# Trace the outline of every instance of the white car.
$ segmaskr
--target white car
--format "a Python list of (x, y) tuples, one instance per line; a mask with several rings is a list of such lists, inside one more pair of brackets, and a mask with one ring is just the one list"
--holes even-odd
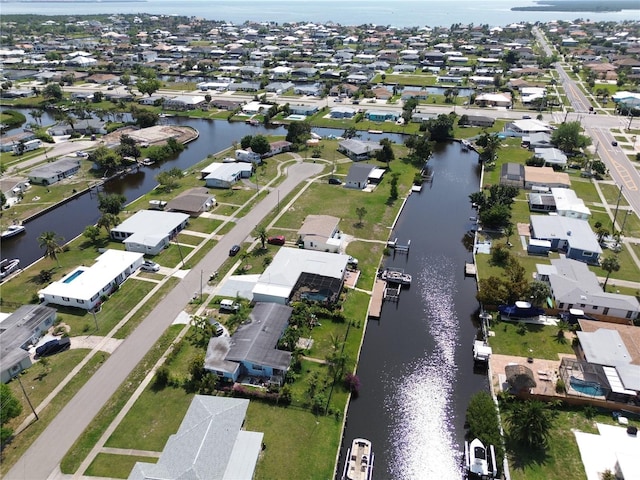
[(86, 158), (89, 156), (88, 153), (87, 153), (83, 151), (77, 151), (76, 154), (77, 157)]
[(145, 261), (144, 261), (140, 268), (142, 270), (140, 271), (151, 272), (155, 272), (159, 271), (160, 267), (157, 263), (147, 260)]

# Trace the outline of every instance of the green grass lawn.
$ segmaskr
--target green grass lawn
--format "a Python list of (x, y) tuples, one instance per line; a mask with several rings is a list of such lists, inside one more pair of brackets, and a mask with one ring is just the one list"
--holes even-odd
[(116, 478), (127, 479), (136, 462), (157, 463), (158, 459), (153, 457), (133, 456), (99, 453), (85, 472), (86, 476)]
[(607, 203), (614, 209), (617, 203), (619, 198), (619, 206), (623, 207), (628, 206), (628, 203), (624, 197), (620, 195), (620, 189), (615, 185), (604, 183), (600, 183), (599, 185), (602, 192), (605, 198)]
[(587, 418), (582, 408), (565, 407), (556, 410), (557, 415), (554, 419), (548, 446), (544, 453), (533, 452), (523, 448), (514, 448), (510, 443), (509, 459), (511, 478), (515, 480), (584, 480), (586, 476), (573, 430), (589, 433), (597, 433), (596, 423), (614, 424), (611, 414), (597, 414), (591, 419)]
[(522, 331), (520, 323), (504, 321), (493, 321), (489, 329), (495, 332), (495, 336), (488, 338), (494, 353), (505, 355), (510, 355), (526, 357), (532, 356), (536, 358), (555, 360), (559, 360), (558, 353), (574, 354), (571, 345), (571, 341), (567, 339), (563, 344), (557, 337), (558, 327), (552, 326), (526, 324), (526, 331)]
[(335, 456), (340, 443), (341, 422), (332, 416), (317, 416), (307, 411), (294, 408), (275, 407), (251, 400), (244, 426), (245, 430), (264, 432), (265, 450), (259, 459), (254, 479), (259, 480), (272, 480), (284, 477), (311, 480), (325, 480), (333, 477)]
[(372, 290), (375, 279), (377, 275), (378, 262), (380, 261), (385, 246), (382, 244), (369, 242), (355, 241), (349, 243), (346, 253), (354, 257), (360, 261), (358, 267), (360, 271), (357, 286), (366, 290)]
[(211, 233), (223, 223), (221, 220), (216, 220), (208, 218), (203, 217), (199, 217), (190, 219), (186, 229), (202, 233)]
[(577, 196), (583, 200), (585, 204), (590, 205), (596, 203), (601, 203), (602, 201), (592, 181), (590, 180), (579, 177), (571, 177), (571, 188), (575, 191)]
[[(11, 468), (43, 431), (61, 410), (109, 356), (105, 353), (97, 353), (65, 387), (39, 415), (39, 420), (31, 424), (27, 429), (15, 436), (10, 445), (3, 449), (0, 464), (0, 476)], [(29, 399), (34, 406), (38, 405), (86, 355), (89, 351), (79, 349), (63, 352), (49, 358), (49, 366), (48, 373), (44, 374), (46, 370), (42, 365), (35, 365), (20, 375), (21, 381), (29, 395)], [(6, 426), (15, 429), (32, 412), (17, 380), (13, 380), (9, 385), (14, 396), (19, 399), (23, 407), (21, 415), (11, 420)]]

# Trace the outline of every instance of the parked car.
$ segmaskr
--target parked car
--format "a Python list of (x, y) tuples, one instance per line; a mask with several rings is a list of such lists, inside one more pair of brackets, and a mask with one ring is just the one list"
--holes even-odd
[(342, 183), (343, 182), (339, 179), (334, 177), (330, 177), (332, 178), (329, 178), (328, 183), (334, 185), (341, 185)]
[(357, 267), (358, 265), (358, 259), (355, 258), (351, 256), (349, 256), (348, 261), (348, 265), (352, 267)]
[(611, 142), (611, 145), (615, 147), (618, 146), (618, 142), (614, 140), (614, 141)]
[(87, 152), (81, 151), (77, 151), (76, 154), (77, 157), (86, 158), (89, 156)]
[(241, 249), (239, 245), (236, 245), (232, 246), (229, 252), (229, 256), (233, 257), (234, 256), (238, 254), (240, 250)]
[(160, 267), (157, 263), (153, 262), (154, 261), (145, 260), (141, 266), (140, 268), (142, 271), (149, 272), (155, 272), (159, 271)]
[(224, 332), (224, 329), (220, 323), (216, 321), (212, 321), (211, 324), (213, 328), (213, 331), (216, 337), (217, 337), (221, 336)]
[(63, 338), (51, 340), (36, 348), (36, 357), (44, 357), (52, 355), (66, 350), (70, 348), (70, 339), (67, 337), (63, 337)]
[(267, 243), (273, 245), (284, 245), (286, 241), (285, 236), (279, 235), (281, 236), (276, 236), (270, 237), (267, 239)]

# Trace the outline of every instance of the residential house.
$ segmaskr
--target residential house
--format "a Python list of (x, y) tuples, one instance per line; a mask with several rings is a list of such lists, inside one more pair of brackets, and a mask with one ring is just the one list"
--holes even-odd
[(292, 145), (292, 143), (285, 140), (270, 142), (270, 151), (264, 154), (262, 157), (265, 158), (271, 157), (289, 151)]
[(501, 166), (500, 185), (513, 186), (519, 188), (524, 188), (525, 182), (525, 166), (521, 164), (511, 162), (507, 162)]
[(518, 120), (505, 124), (504, 133), (509, 136), (518, 137), (530, 136), (532, 134), (542, 132), (550, 134), (551, 132), (549, 125), (541, 121), (533, 119), (521, 119), (523, 120)]
[(318, 112), (318, 105), (290, 105), (290, 113), (296, 115), (300, 115), (309, 116), (313, 115)]
[(119, 286), (142, 265), (144, 258), (143, 253), (130, 252), (108, 249), (96, 259), (95, 263), (89, 267), (83, 266), (77, 267), (58, 281), (53, 282), (38, 292), (40, 299), (46, 303), (79, 308), (87, 310), (93, 310), (101, 305), (103, 296), (107, 296), (116, 291)]
[(374, 122), (397, 121), (400, 116), (398, 112), (384, 111), (375, 111), (371, 110), (365, 112), (365, 118), (370, 121)]
[(551, 167), (544, 167), (524, 166), (524, 188), (528, 190), (539, 190), (547, 191), (552, 188), (570, 188), (571, 184), (570, 179), (568, 174), (564, 172), (557, 172)]
[(152, 210), (141, 210), (117, 226), (110, 230), (110, 237), (114, 240), (123, 242), (127, 251), (136, 252), (151, 255), (156, 255), (169, 246), (170, 240), (187, 226), (189, 215), (183, 213), (167, 212)]
[(54, 308), (43, 305), (22, 305), (12, 314), (0, 314), (4, 317), (0, 321), (0, 357), (2, 361), (0, 371), (2, 383), (6, 383), (33, 364), (29, 353), (29, 347), (37, 344), (40, 338), (55, 322), (57, 312)]
[(291, 352), (277, 349), (277, 344), (288, 325), (293, 309), (281, 303), (263, 302), (257, 302), (250, 315), (250, 321), (242, 323), (231, 337), (224, 336), (214, 337), (210, 340), (207, 350), (204, 368), (222, 378), (235, 382), (245, 377), (257, 377), (270, 384), (282, 385), (291, 362)]
[(0, 136), (0, 152), (8, 152), (13, 151), (14, 147), (20, 144), (20, 142), (25, 143), (32, 140), (36, 139), (35, 133), (29, 130), (25, 130), (16, 134), (8, 135), (4, 135)]
[(545, 166), (550, 166), (556, 169), (565, 169), (567, 164), (567, 156), (560, 150), (552, 147), (550, 148), (534, 148), (534, 156), (543, 160)]
[(479, 115), (466, 115), (467, 119), (467, 125), (481, 127), (491, 127), (495, 124), (495, 119), (491, 117)]
[(280, 247), (272, 261), (253, 287), (251, 295), (254, 302), (271, 302), (286, 304), (292, 301), (304, 299), (327, 303), (335, 303), (342, 289), (349, 259), (347, 255), (307, 249)]
[(330, 118), (335, 119), (351, 119), (357, 114), (357, 110), (353, 108), (349, 107), (332, 107), (329, 114)]
[(298, 243), (303, 245), (305, 249), (337, 253), (342, 245), (342, 237), (338, 228), (339, 218), (327, 215), (308, 215), (305, 220), (302, 226), (298, 231)]
[(565, 188), (552, 188), (550, 193), (539, 193), (535, 192), (528, 195), (529, 208), (531, 211), (544, 212), (555, 212), (559, 215), (586, 220), (590, 217), (591, 213), (589, 208), (585, 206), (584, 201), (576, 196), (575, 191)]
[(72, 133), (89, 134), (106, 134), (107, 132), (104, 121), (93, 119), (79, 119), (74, 122), (73, 127), (68, 124), (64, 124), (60, 123), (48, 129), (47, 133), (52, 136), (58, 136), (71, 135)]
[(244, 399), (205, 395), (195, 395), (177, 432), (170, 436), (156, 463), (137, 462), (129, 474), (128, 480), (176, 480), (188, 478), (203, 480), (218, 480), (222, 479), (251, 480), (260, 454), (263, 449), (263, 433), (244, 430), (243, 425), (249, 403), (249, 399)]
[(236, 161), (241, 162), (253, 163), (258, 165), (262, 163), (261, 155), (249, 149), (245, 150), (246, 149), (237, 149), (235, 152), (235, 157)]
[(482, 93), (476, 96), (475, 103), (480, 106), (486, 106), (501, 107), (510, 108), (512, 104), (511, 94), (506, 92), (500, 93)]
[(253, 163), (237, 162), (239, 163), (212, 163), (200, 172), (204, 175), (205, 185), (211, 188), (218, 188), (229, 189), (242, 178), (248, 178), (253, 174)]
[(48, 186), (56, 183), (79, 172), (81, 166), (79, 158), (67, 157), (63, 157), (63, 158), (54, 162), (42, 164), (42, 165), (32, 169), (29, 173), (29, 181), (34, 184), (38, 184)]
[(165, 100), (163, 104), (163, 108), (169, 110), (177, 110), (181, 111), (186, 110), (191, 110), (203, 107), (206, 103), (205, 97), (198, 95), (178, 95)]
[(354, 161), (359, 161), (368, 159), (378, 151), (383, 149), (379, 142), (361, 140), (352, 138), (353, 139), (347, 139), (339, 142), (338, 147), (338, 151), (342, 152)]
[(206, 188), (193, 188), (181, 194), (177, 197), (169, 201), (165, 208), (171, 211), (185, 213), (193, 217), (198, 217), (201, 213), (209, 210), (216, 205), (216, 200), (214, 196), (210, 194)]
[(565, 252), (567, 258), (576, 260), (593, 265), (598, 265), (602, 250), (595, 234), (586, 220), (556, 215), (531, 215), (530, 220), (531, 239), (544, 240), (551, 242), (551, 250)]
[(528, 135), (522, 136), (521, 145), (522, 147), (527, 148), (531, 150), (538, 149), (550, 148), (553, 146), (551, 142), (551, 134), (544, 132), (539, 132)]
[(371, 174), (376, 168), (374, 165), (363, 163), (359, 163), (355, 164), (352, 164), (344, 184), (344, 188), (350, 188), (362, 190), (369, 185), (369, 178)]

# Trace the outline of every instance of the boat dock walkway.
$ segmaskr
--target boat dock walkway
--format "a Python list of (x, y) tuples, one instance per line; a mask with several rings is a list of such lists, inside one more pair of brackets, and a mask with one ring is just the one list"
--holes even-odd
[(465, 262), (465, 275), (467, 276), (471, 276), (475, 277), (477, 273), (477, 269), (475, 264), (467, 262), (466, 264)]
[(380, 319), (381, 313), (387, 283), (380, 278), (376, 278), (376, 279), (369, 307), (368, 317), (373, 318)]

